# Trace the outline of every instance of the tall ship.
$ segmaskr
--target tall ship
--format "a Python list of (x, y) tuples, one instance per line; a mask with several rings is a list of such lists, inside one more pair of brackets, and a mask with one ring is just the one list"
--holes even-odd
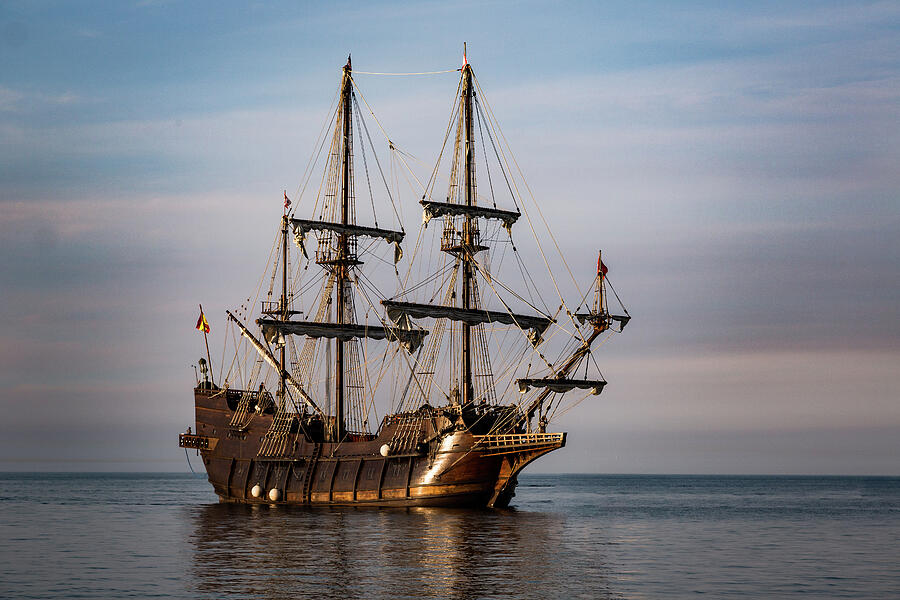
[[(219, 501), (253, 504), (507, 507), (515, 493), (518, 475), (529, 463), (566, 445), (566, 433), (548, 431), (551, 421), (607, 385), (591, 351), (610, 335), (621, 331), (631, 318), (623, 306), (611, 313), (607, 268), (600, 257), (583, 256), (589, 276), (579, 286), (515, 162), (471, 66), (464, 57), (443, 144), (428, 178), (416, 176), (412, 156), (398, 148), (386, 134), (359, 88), (348, 58), (333, 107), (306, 172), (293, 211), (287, 194), (267, 267), (256, 293), (226, 315), (226, 358), (216, 379), (211, 362), (202, 359), (194, 393), (196, 423), (178, 438), (180, 447), (197, 450)], [(423, 218), (414, 241), (402, 225), (403, 210), (417, 200)], [(379, 158), (372, 132), (385, 138), (389, 159)], [(398, 182), (406, 182), (413, 191), (405, 202)], [(197, 329), (210, 331), (202, 309)]]

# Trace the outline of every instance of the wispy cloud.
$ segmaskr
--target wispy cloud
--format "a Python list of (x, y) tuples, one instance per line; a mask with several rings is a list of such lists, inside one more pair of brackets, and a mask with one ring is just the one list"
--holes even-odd
[(17, 105), (22, 99), (24, 96), (20, 93), (6, 87), (0, 86), (0, 111), (11, 111), (15, 109)]
[(864, 2), (834, 6), (797, 6), (793, 13), (790, 6), (785, 6), (786, 12), (781, 14), (751, 15), (738, 21), (738, 27), (772, 34), (785, 35), (797, 30), (813, 30), (820, 31), (849, 30), (862, 28), (869, 30), (900, 20), (900, 8), (895, 2)]
[(37, 113), (48, 108), (63, 105), (69, 105), (87, 101), (83, 97), (70, 91), (59, 93), (51, 93), (17, 90), (0, 85), (0, 111), (24, 113)]

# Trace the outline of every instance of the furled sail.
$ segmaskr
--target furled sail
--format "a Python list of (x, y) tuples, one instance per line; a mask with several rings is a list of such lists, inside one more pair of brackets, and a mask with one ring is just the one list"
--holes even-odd
[(520, 212), (515, 212), (482, 206), (451, 203), (446, 203), (423, 200), (419, 202), (423, 206), (424, 212), (424, 221), (426, 224), (433, 218), (448, 215), (462, 215), (501, 220), (505, 229), (510, 229), (511, 227), (520, 216)]
[(399, 341), (409, 353), (415, 352), (429, 333), (426, 329), (398, 327), (385, 327), (380, 325), (347, 324), (307, 321), (290, 321), (270, 319), (257, 319), (257, 323), (261, 328), (267, 341), (273, 343), (286, 333), (316, 338), (334, 338), (344, 341), (356, 338), (366, 338), (380, 340)]
[(480, 309), (467, 309), (458, 307), (394, 301), (385, 300), (380, 303), (385, 306), (389, 318), (397, 324), (404, 315), (414, 318), (430, 317), (435, 318), (445, 318), (466, 323), (473, 326), (482, 323), (495, 322), (517, 326), (522, 329), (532, 329), (529, 337), (535, 346), (539, 343), (544, 332), (554, 320), (544, 316), (525, 315)]
[(562, 393), (570, 391), (574, 389), (581, 389), (592, 390), (592, 395), (599, 395), (607, 382), (603, 380), (582, 380), (559, 378), (523, 378), (516, 380), (519, 387), (519, 391), (524, 394), (532, 387), (541, 388), (546, 388), (555, 393)]
[(329, 231), (344, 235), (355, 236), (364, 236), (383, 239), (395, 245), (395, 263), (399, 261), (402, 256), (400, 245), (406, 233), (396, 231), (352, 224), (335, 223), (331, 222), (299, 219), (290, 219), (294, 232), (294, 240), (306, 256), (306, 251), (304, 243), (306, 235), (309, 231)]
[(631, 315), (612, 315), (605, 313), (577, 313), (575, 316), (581, 324), (588, 322), (595, 324), (605, 321), (614, 321), (619, 323), (619, 330), (621, 331), (631, 319)]
[(401, 243), (406, 233), (372, 227), (311, 220), (295, 219), (291, 219), (292, 226), (296, 235), (300, 235), (304, 236), (307, 232), (312, 230), (327, 231), (332, 231), (340, 234), (362, 236), (384, 239), (391, 243)]

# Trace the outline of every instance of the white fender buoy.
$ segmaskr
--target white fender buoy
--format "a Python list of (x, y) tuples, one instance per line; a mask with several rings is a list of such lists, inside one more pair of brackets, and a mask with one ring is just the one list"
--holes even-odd
[(259, 486), (261, 485), (255, 484), (251, 490), (251, 494), (254, 498), (258, 498), (260, 497), (262, 492), (262, 488)]
[(269, 490), (268, 496), (271, 501), (276, 502), (280, 499), (280, 492), (277, 488), (273, 488)]
[(380, 452), (381, 456), (385, 457), (389, 456), (389, 455), (391, 448), (389, 444), (383, 444), (380, 448)]

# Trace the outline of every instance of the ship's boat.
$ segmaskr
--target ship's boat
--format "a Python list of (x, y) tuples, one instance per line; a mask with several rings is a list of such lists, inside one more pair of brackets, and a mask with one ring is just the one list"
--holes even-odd
[[(216, 382), (210, 361), (203, 361), (195, 390), (196, 427), (179, 436), (179, 446), (198, 451), (215, 492), (222, 502), (312, 505), (454, 506), (506, 507), (513, 498), (519, 472), (532, 461), (566, 444), (566, 433), (547, 432), (552, 419), (606, 385), (591, 352), (597, 341), (622, 330), (631, 318), (625, 309), (614, 315), (607, 308), (608, 270), (600, 258), (586, 289), (573, 304), (565, 299), (539, 232), (546, 228), (540, 204), (520, 192), (527, 189), (468, 61), (464, 60), (443, 147), (427, 182), (419, 185), (408, 155), (387, 138), (390, 161), (379, 159), (367, 120), (377, 121), (357, 85), (348, 58), (334, 107), (306, 173), (294, 211), (285, 191), (284, 211), (257, 297), (227, 312), (226, 359)], [(410, 245), (396, 204), (403, 201), (396, 182), (411, 181), (424, 217), (415, 242)], [(513, 230), (522, 223), (535, 251), (524, 257)], [(375, 204), (391, 208), (388, 227), (380, 226)], [(197, 329), (210, 330), (202, 309)], [(312, 175), (320, 163), (324, 167), (321, 179)], [(392, 296), (381, 293), (385, 285), (394, 287)], [(380, 420), (377, 411), (389, 406)]]

